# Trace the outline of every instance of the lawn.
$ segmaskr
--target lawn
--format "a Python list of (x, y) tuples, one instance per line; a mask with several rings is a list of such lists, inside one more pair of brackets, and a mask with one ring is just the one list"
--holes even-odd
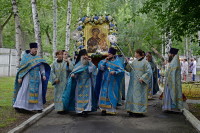
[(188, 84), (183, 83), (182, 86), (182, 90), (184, 94), (185, 94), (188, 99), (193, 99), (200, 100), (200, 85), (197, 85), (193, 83), (186, 83)]
[[(5, 128), (12, 127), (17, 125), (28, 118), (34, 114), (24, 114), (18, 113), (13, 109), (12, 104), (13, 90), (14, 82), (15, 78), (13, 77), (0, 77), (0, 132), (5, 132)], [(47, 101), (46, 106), (52, 103), (53, 101), (53, 88), (49, 83), (47, 94)]]

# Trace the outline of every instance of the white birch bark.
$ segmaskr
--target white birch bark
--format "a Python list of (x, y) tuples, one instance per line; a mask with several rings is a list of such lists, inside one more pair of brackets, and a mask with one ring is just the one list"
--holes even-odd
[(188, 57), (188, 37), (186, 35), (185, 40), (185, 50), (184, 53), (187, 60)]
[(167, 32), (169, 33), (166, 33), (166, 40), (165, 53), (165, 58), (168, 58), (168, 54), (170, 50), (172, 44), (171, 35), (172, 37), (171, 32)]
[(200, 31), (198, 31), (198, 41), (200, 47)]
[(72, 4), (71, 0), (68, 0), (68, 4), (67, 15), (67, 19), (66, 32), (66, 41), (65, 48), (68, 52), (69, 49), (70, 39), (70, 32), (71, 18)]
[[(192, 40), (192, 36), (190, 36), (189, 51), (189, 57), (187, 58), (191, 59), (193, 55), (193, 49), (192, 51), (191, 47), (193, 44)], [(188, 59), (188, 61), (189, 61), (189, 60)]]
[(57, 50), (57, 0), (53, 0), (53, 59), (55, 59), (55, 54)]
[(21, 31), (20, 18), (18, 13), (18, 9), (17, 5), (16, 0), (12, 0), (12, 6), (14, 15), (15, 25), (15, 35), (16, 43), (15, 45), (17, 53), (16, 64), (17, 68), (19, 68), (21, 55), (21, 41), (22, 43), (21, 39), (21, 35), (22, 35)]
[(164, 48), (165, 44), (164, 35), (162, 35), (162, 51), (161, 51), (163, 58), (164, 56)]
[(36, 41), (38, 44), (38, 55), (42, 57), (43, 57), (42, 43), (41, 39), (40, 24), (37, 11), (36, 0), (31, 0), (32, 10), (33, 19), (34, 25), (35, 37)]
[(87, 6), (87, 16), (90, 16), (90, 3), (88, 1)]

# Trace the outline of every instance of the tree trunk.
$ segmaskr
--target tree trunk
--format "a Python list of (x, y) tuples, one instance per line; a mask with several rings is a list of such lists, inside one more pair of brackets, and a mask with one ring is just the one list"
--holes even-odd
[(159, 53), (155, 48), (151, 48), (155, 54), (157, 54), (159, 58), (162, 58), (160, 59), (164, 62), (165, 59), (164, 58), (162, 55), (162, 54)]
[(43, 51), (42, 46), (41, 35), (40, 28), (40, 24), (37, 11), (36, 0), (31, 0), (32, 8), (32, 12), (34, 25), (35, 37), (36, 41), (38, 44), (38, 55), (42, 57), (43, 57)]
[(162, 35), (162, 49), (161, 54), (162, 52), (162, 57), (164, 57), (164, 48), (165, 44), (164, 35)]
[(17, 5), (16, 0), (12, 0), (12, 6), (14, 15), (15, 25), (15, 33), (16, 31), (15, 35), (16, 43), (15, 45), (17, 52), (16, 64), (17, 68), (19, 68), (21, 55), (21, 41), (22, 43), (21, 38), (21, 30), (20, 19), (18, 13), (18, 9)]
[(87, 6), (87, 16), (90, 16), (90, 3), (88, 1)]
[(168, 58), (168, 53), (170, 50), (172, 43), (171, 36), (171, 32), (167, 32), (169, 33), (166, 33), (166, 40), (165, 53), (165, 58)]
[(68, 4), (67, 15), (67, 19), (66, 32), (66, 44), (65, 48), (68, 52), (69, 49), (70, 39), (70, 32), (71, 18), (72, 4), (71, 0), (68, 0)]
[(57, 0), (53, 0), (53, 59), (55, 59), (55, 54), (57, 50)]
[(188, 57), (188, 37), (186, 35), (185, 40), (185, 56), (187, 60)]
[(1, 25), (0, 28), (0, 48), (3, 48), (3, 29)]
[(198, 31), (198, 41), (200, 47), (200, 31)]

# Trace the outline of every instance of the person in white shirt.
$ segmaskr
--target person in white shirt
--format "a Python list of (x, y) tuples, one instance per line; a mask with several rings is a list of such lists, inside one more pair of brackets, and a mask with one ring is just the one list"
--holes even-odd
[(192, 70), (192, 81), (195, 81), (196, 71), (196, 67), (197, 63), (196, 65), (196, 59), (194, 58)]
[(182, 71), (181, 72), (183, 73), (181, 73), (183, 77), (183, 80), (186, 81), (187, 80), (188, 70), (188, 64), (187, 59), (184, 59), (182, 63)]

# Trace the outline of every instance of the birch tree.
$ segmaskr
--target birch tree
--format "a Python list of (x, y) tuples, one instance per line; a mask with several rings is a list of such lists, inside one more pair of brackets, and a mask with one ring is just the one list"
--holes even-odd
[(165, 58), (169, 57), (168, 56), (168, 53), (170, 50), (172, 43), (171, 36), (172, 38), (171, 32), (167, 32), (169, 33), (166, 33), (166, 40), (165, 53)]
[(15, 42), (16, 44), (15, 45), (17, 53), (16, 63), (17, 67), (18, 68), (20, 64), (21, 52), (21, 31), (20, 18), (18, 13), (18, 9), (16, 0), (12, 0), (12, 7), (14, 15), (15, 25), (15, 38), (16, 42)]
[(38, 55), (42, 57), (43, 57), (42, 41), (41, 39), (40, 24), (38, 16), (38, 13), (36, 4), (36, 0), (31, 0), (32, 9), (32, 13), (34, 25), (35, 38), (37, 43), (38, 43)]
[(57, 0), (53, 0), (53, 60), (55, 56), (55, 54), (57, 50), (56, 45), (57, 47)]
[(198, 31), (198, 41), (200, 47), (200, 31)]
[(65, 48), (68, 52), (69, 49), (70, 39), (70, 32), (71, 18), (72, 4), (71, 0), (68, 0), (68, 4), (67, 15), (67, 19), (66, 32), (66, 39)]

